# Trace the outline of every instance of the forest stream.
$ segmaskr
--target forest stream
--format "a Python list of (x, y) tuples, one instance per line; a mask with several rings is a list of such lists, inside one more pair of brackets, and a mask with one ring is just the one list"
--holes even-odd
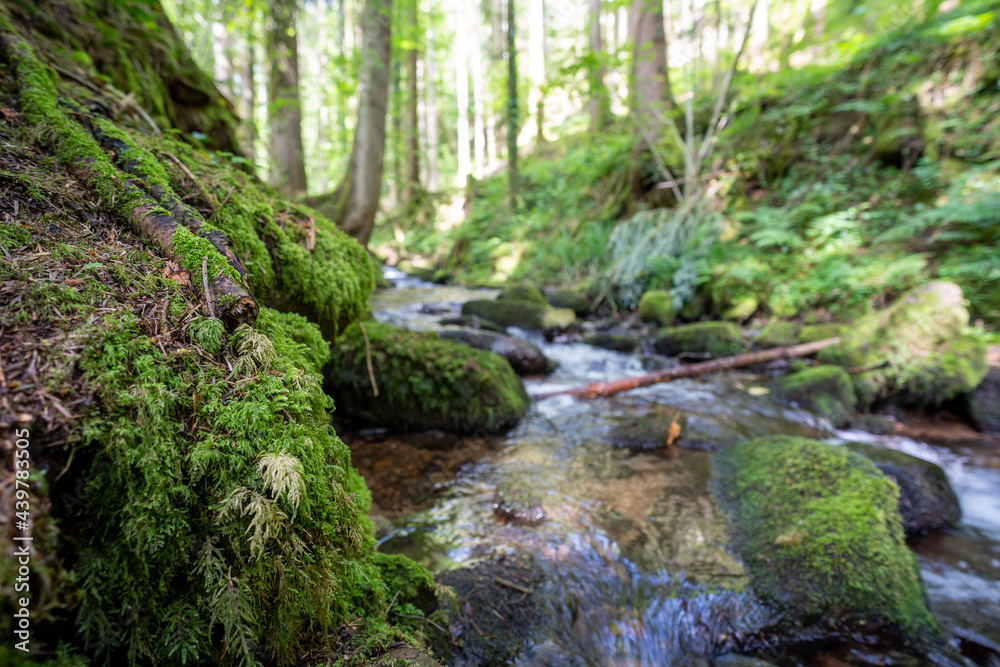
[[(507, 437), (477, 446), (451, 443), (461, 464), (451, 476), (433, 465), (406, 466), (412, 479), (400, 479), (399, 447), (424, 449), (443, 434), (365, 434), (351, 448), (375, 496), (376, 512), (382, 511), (379, 550), (406, 554), (436, 572), (465, 566), (496, 553), (513, 553), (532, 558), (546, 574), (535, 595), (549, 620), (547, 636), (516, 663), (518, 665), (663, 665), (700, 663), (696, 657), (719, 652), (727, 637), (751, 633), (769, 612), (743, 592), (747, 583), (741, 563), (726, 548), (725, 521), (711, 494), (710, 452), (685, 448), (672, 457), (662, 453), (633, 453), (610, 445), (609, 434), (617, 423), (661, 405), (684, 416), (684, 437), (691, 443), (725, 442), (780, 433), (816, 437), (835, 444), (855, 440), (893, 448), (942, 466), (964, 510), (956, 528), (912, 539), (930, 599), (930, 608), (943, 628), (961, 627), (1000, 643), (1000, 629), (992, 621), (1000, 612), (1000, 457), (994, 450), (936, 446), (897, 436), (835, 430), (810, 412), (794, 409), (769, 398), (764, 376), (738, 372), (694, 380), (678, 380), (599, 400), (581, 400), (564, 395), (537, 401), (528, 416)], [(668, 359), (637, 354), (623, 354), (581, 344), (549, 343), (541, 335), (512, 330), (540, 347), (560, 367), (549, 378), (525, 380), (529, 395), (643, 374)], [(393, 286), (372, 299), (377, 320), (416, 330), (435, 330), (463, 302), (491, 292), (427, 284), (387, 268)], [(544, 520), (504, 521), (493, 512), (497, 488), (527, 489)], [(419, 510), (377, 507), (386, 484), (405, 486), (426, 476), (435, 481)]]

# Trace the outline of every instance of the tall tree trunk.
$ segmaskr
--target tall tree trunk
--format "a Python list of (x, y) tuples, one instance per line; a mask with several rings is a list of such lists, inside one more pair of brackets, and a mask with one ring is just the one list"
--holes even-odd
[(212, 26), (214, 65), (214, 76), (219, 90), (228, 100), (233, 101), (233, 65), (231, 57), (232, 45), (231, 35), (222, 22), (213, 22)]
[(534, 120), (536, 140), (539, 144), (545, 144), (544, 127), (544, 89), (546, 77), (546, 33), (545, 4), (544, 0), (530, 0), (529, 9), (529, 78), (530, 84), (528, 106), (529, 116), (534, 113)]
[(257, 134), (257, 127), (254, 116), (256, 105), (256, 92), (254, 68), (255, 64), (255, 43), (248, 37), (245, 50), (242, 58), (240, 80), (239, 112), (241, 119), (239, 130), (239, 137), (241, 149), (244, 155), (253, 162), (255, 157)]
[(469, 74), (467, 66), (468, 59), (468, 36), (471, 30), (470, 11), (469, 3), (459, 1), (455, 42), (456, 84), (457, 116), (457, 161), (456, 186), (465, 187), (471, 168), (471, 158), (470, 135), (468, 116), (469, 108)]
[(474, 161), (473, 174), (478, 179), (483, 178), (487, 159), (487, 151), (486, 144), (488, 139), (484, 116), (485, 110), (484, 96), (485, 92), (482, 51), (483, 47), (482, 36), (482, 15), (478, 11), (474, 17), (469, 34), (471, 40), (469, 45), (470, 65), (472, 73), (474, 120), (473, 128)]
[(590, 131), (592, 136), (596, 137), (603, 129), (605, 121), (609, 113), (609, 101), (605, 81), (605, 72), (601, 30), (601, 0), (589, 0), (589, 39), (590, 54), (593, 61), (590, 67), (589, 76), (589, 91)]
[(426, 135), (427, 189), (431, 192), (436, 192), (439, 188), (438, 157), (438, 111), (436, 98), (435, 75), (436, 77), (435, 48), (433, 26), (429, 25), (427, 32), (427, 46), (425, 58), (425, 121)]
[[(346, 46), (346, 17), (345, 0), (337, 0), (337, 24), (336, 43), (338, 63), (342, 65), (347, 63)], [(338, 144), (342, 152), (347, 152), (348, 138), (346, 121), (347, 115), (347, 101), (346, 96), (337, 91), (336, 116)]]
[(363, 38), (361, 69), (359, 77), (358, 119), (348, 172), (341, 187), (340, 197), (344, 212), (339, 223), (339, 227), (366, 246), (370, 238), (379, 201), (384, 161), (385, 133), (391, 50), (391, 0), (367, 0), (362, 14)]
[(404, 205), (411, 205), (415, 200), (420, 187), (419, 117), (418, 106), (419, 97), (418, 74), (418, 21), (417, 0), (407, 0), (407, 29), (412, 38), (406, 53), (406, 74), (407, 88), (406, 111), (406, 173), (403, 186), (402, 197)]
[(519, 186), (518, 157), (518, 131), (519, 127), (518, 110), (516, 32), (516, 11), (515, 0), (506, 0), (508, 78), (508, 94), (507, 117), (508, 168), (510, 197), (510, 205), (512, 210), (517, 209), (517, 198)]
[(279, 191), (291, 196), (303, 195), (307, 189), (301, 130), (301, 107), (298, 82), (297, 41), (295, 30), (296, 0), (279, 0), (272, 4), (271, 24), (268, 33), (268, 52), (270, 60), (269, 84), (268, 88), (270, 141), (269, 160), (270, 181)]
[(403, 185), (403, 148), (405, 141), (402, 116), (403, 110), (401, 67), (398, 58), (391, 58), (391, 128), (390, 141), (392, 161), (392, 177), (389, 184), (390, 203), (393, 208), (401, 204), (401, 192)]
[(633, 0), (629, 10), (629, 32), (632, 39), (632, 59), (629, 84), (630, 102), (630, 112), (634, 118), (635, 125), (645, 141), (652, 141), (658, 132), (657, 112), (664, 113), (670, 108), (672, 99), (668, 75), (666, 53), (666, 40), (662, 0)]

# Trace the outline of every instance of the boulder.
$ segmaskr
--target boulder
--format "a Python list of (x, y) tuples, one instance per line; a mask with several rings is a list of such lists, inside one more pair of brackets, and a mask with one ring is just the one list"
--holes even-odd
[(461, 310), (462, 316), (476, 316), (504, 327), (513, 326), (529, 330), (542, 330), (544, 326), (544, 317), (550, 307), (529, 301), (501, 300), (472, 300), (463, 304)]
[(497, 355), (439, 338), (435, 334), (409, 331), (372, 321), (364, 322), (370, 350), (371, 365), (378, 388), (378, 396), (374, 395), (369, 374), (365, 339), (357, 322), (348, 328), (332, 346), (330, 360), (324, 370), (324, 388), (334, 399), (338, 415), (345, 415), (357, 426), (377, 426), (397, 430), (438, 430), (460, 432), (500, 432), (514, 425), (527, 411), (531, 403), (523, 386), (508, 362)]
[(705, 322), (663, 329), (659, 331), (653, 347), (658, 353), (670, 356), (675, 356), (684, 352), (700, 354), (709, 354), (716, 357), (733, 355), (746, 351), (741, 341), (741, 331), (735, 324), (719, 322)]
[[(840, 343), (819, 353), (818, 357), (821, 361), (850, 368), (869, 369), (852, 376), (860, 406), (867, 406), (890, 393), (907, 388), (907, 384), (922, 373), (928, 360), (940, 353), (943, 344), (961, 337), (969, 319), (960, 287), (952, 283), (936, 281), (908, 292), (887, 308), (864, 316), (842, 331)], [(931, 398), (949, 393), (954, 389), (942, 388), (941, 393), (934, 390), (932, 382), (931, 390), (923, 383), (920, 388), (924, 394), (916, 399)]]
[(799, 342), (802, 328), (798, 323), (778, 320), (769, 322), (754, 342), (759, 346), (763, 348), (772, 348), (785, 347), (795, 345)]
[(566, 308), (550, 308), (543, 314), (542, 323), (542, 327), (547, 337), (551, 338), (553, 334), (561, 333), (570, 329), (576, 322), (576, 316), (573, 310)]
[(538, 287), (529, 283), (516, 283), (505, 286), (501, 291), (497, 297), (498, 301), (530, 302), (542, 306), (548, 306), (548, 301)]
[(980, 430), (988, 432), (1000, 432), (1000, 367), (991, 367), (986, 377), (969, 396), (969, 404), (971, 416)]
[(548, 303), (555, 308), (567, 308), (573, 310), (577, 317), (584, 317), (591, 312), (591, 308), (590, 303), (584, 294), (575, 290), (561, 289), (549, 296)]
[(715, 456), (713, 465), (716, 476), (714, 490), (728, 516), (734, 546), (744, 561), (755, 593), (787, 617), (806, 624), (836, 620), (840, 626), (857, 628), (886, 623), (913, 642), (934, 641), (941, 633), (926, 606), (926, 597), (916, 559), (907, 546), (898, 507), (899, 489), (871, 461), (848, 449), (798, 437), (778, 436), (744, 441)]
[(964, 336), (958, 339), (946, 341), (938, 347), (934, 354), (929, 357), (914, 361), (911, 372), (906, 384), (907, 394), (912, 402), (927, 406), (939, 406), (944, 402), (974, 390), (985, 378), (989, 369), (986, 358), (987, 346), (985, 342), (970, 336)]
[(597, 333), (588, 335), (582, 338), (581, 342), (588, 345), (619, 352), (628, 353), (633, 351), (639, 346), (639, 341), (636, 337), (624, 334)]
[(445, 329), (438, 332), (439, 337), (493, 353), (506, 359), (518, 375), (542, 375), (551, 373), (558, 365), (546, 357), (539, 347), (525, 340), (504, 334), (478, 329)]
[(935, 464), (899, 451), (864, 443), (851, 442), (844, 445), (870, 460), (899, 487), (899, 507), (905, 534), (910, 537), (954, 526), (961, 517), (961, 509), (957, 498), (943, 470)]
[(495, 323), (481, 318), (477, 316), (462, 316), (456, 317), (442, 318), (438, 323), (445, 326), (456, 326), (469, 328), (479, 330), (479, 329), (501, 333), (505, 333), (506, 329)]
[(817, 324), (813, 325), (806, 325), (801, 328), (799, 336), (799, 342), (803, 344), (836, 337), (840, 336), (846, 325), (836, 324)]
[(674, 325), (675, 315), (673, 297), (668, 291), (660, 290), (652, 290), (644, 293), (639, 301), (638, 312), (642, 321), (668, 327)]
[(722, 319), (728, 321), (737, 321), (741, 322), (749, 318), (758, 310), (759, 304), (758, 299), (749, 296), (738, 299), (732, 305), (722, 313)]
[(692, 322), (699, 320), (706, 311), (708, 307), (707, 300), (702, 294), (695, 294), (692, 298), (683, 305), (678, 314), (683, 321)]
[(856, 409), (857, 401), (851, 376), (842, 368), (837, 366), (825, 365), (805, 369), (777, 379), (772, 385), (774, 396), (780, 400), (794, 403), (803, 408), (820, 414), (836, 427), (844, 427)]

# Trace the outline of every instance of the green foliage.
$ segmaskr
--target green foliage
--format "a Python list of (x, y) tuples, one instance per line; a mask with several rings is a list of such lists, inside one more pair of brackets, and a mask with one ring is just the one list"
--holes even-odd
[(805, 621), (832, 619), (853, 623), (880, 620), (896, 626), (912, 641), (933, 640), (941, 634), (925, 605), (925, 596), (916, 559), (905, 543), (898, 507), (899, 489), (868, 460), (849, 450), (802, 438), (778, 436), (742, 442), (716, 456), (713, 463), (717, 476), (715, 490), (727, 508), (737, 547), (751, 576), (754, 591), (767, 602)]

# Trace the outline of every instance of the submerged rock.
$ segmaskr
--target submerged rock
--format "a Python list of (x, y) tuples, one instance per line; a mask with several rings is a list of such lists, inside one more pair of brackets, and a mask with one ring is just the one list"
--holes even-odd
[(639, 340), (637, 337), (624, 334), (597, 333), (586, 336), (581, 339), (582, 343), (609, 350), (626, 353), (631, 352), (637, 348), (639, 344)]
[(788, 402), (794, 402), (799, 406), (822, 415), (836, 427), (844, 427), (856, 409), (857, 401), (851, 377), (842, 367), (825, 365), (810, 368), (776, 379), (772, 386), (776, 398)]
[(899, 507), (905, 533), (909, 537), (953, 526), (959, 521), (961, 514), (959, 502), (942, 469), (935, 464), (899, 451), (868, 444), (851, 442), (844, 445), (870, 460), (887, 476), (895, 481), (900, 490)]
[[(956, 348), (949, 343), (961, 337), (969, 319), (960, 287), (952, 283), (936, 281), (907, 293), (886, 309), (866, 315), (842, 331), (840, 344), (821, 351), (818, 358), (826, 363), (865, 370), (852, 376), (860, 405), (867, 406), (894, 391), (909, 389), (913, 401), (920, 403), (936, 404), (961, 392), (973, 390), (985, 374), (985, 348), (983, 354), (982, 375), (972, 370), (975, 364), (967, 355), (976, 353), (963, 344)], [(935, 359), (943, 355), (947, 357), (946, 368), (940, 367)], [(940, 383), (935, 379), (934, 374), (943, 371), (947, 372)]]
[(514, 425), (527, 411), (530, 401), (524, 388), (508, 362), (496, 355), (438, 338), (435, 334), (408, 331), (373, 321), (364, 323), (369, 343), (371, 363), (379, 393), (374, 397), (369, 374), (365, 340), (358, 323), (350, 326), (332, 347), (332, 358), (324, 370), (325, 389), (335, 400), (338, 415), (343, 415), (359, 426), (379, 426), (399, 430), (425, 430), (436, 429), (459, 432), (473, 432), (481, 429), (491, 432), (502, 431)]
[(1000, 367), (991, 367), (986, 377), (972, 393), (969, 398), (969, 403), (971, 415), (980, 430), (988, 432), (1000, 432)]
[(557, 367), (556, 363), (547, 358), (538, 346), (517, 337), (488, 331), (472, 329), (445, 329), (438, 332), (438, 337), (455, 341), (481, 350), (485, 350), (502, 357), (510, 363), (514, 371), (520, 375), (542, 375), (550, 373)]
[(802, 328), (798, 323), (778, 320), (774, 320), (768, 324), (754, 342), (759, 346), (765, 348), (775, 348), (796, 345), (799, 341)]
[(536, 525), (542, 522), (546, 516), (546, 512), (542, 506), (541, 499), (529, 490), (525, 484), (505, 483), (497, 487), (493, 502), (494, 513), (505, 521), (521, 524)]
[(658, 353), (670, 356), (675, 356), (682, 353), (708, 354), (717, 357), (739, 354), (745, 350), (741, 340), (741, 331), (735, 324), (724, 322), (705, 322), (664, 329), (660, 330), (654, 344), (654, 348)]
[(841, 626), (856, 627), (887, 624), (911, 640), (930, 641), (941, 635), (925, 604), (926, 597), (915, 558), (906, 545), (896, 486), (867, 459), (847, 449), (804, 438), (779, 436), (745, 441), (715, 456), (713, 463), (717, 478), (714, 488), (728, 514), (736, 548), (747, 567), (755, 593), (787, 616), (807, 624), (835, 619)]
[(675, 319), (673, 296), (666, 290), (652, 290), (644, 293), (639, 301), (638, 313), (642, 321), (654, 323), (660, 326), (672, 326)]
[(550, 295), (548, 299), (548, 303), (555, 308), (567, 308), (573, 310), (577, 317), (584, 317), (590, 313), (591, 309), (590, 303), (584, 294), (575, 290), (565, 289), (561, 289)]

